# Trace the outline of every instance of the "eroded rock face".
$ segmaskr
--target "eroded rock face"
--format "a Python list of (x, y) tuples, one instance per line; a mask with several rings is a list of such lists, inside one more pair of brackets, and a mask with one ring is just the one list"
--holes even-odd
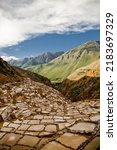
[(94, 150), (99, 147), (99, 143), (95, 138), (99, 136), (99, 104), (99, 100), (88, 100), (76, 102), (73, 103), (66, 99), (59, 92), (54, 89), (43, 84), (32, 81), (29, 79), (24, 82), (12, 84), (8, 83), (2, 86), (1, 87), (2, 93), (5, 93), (0, 97), (4, 100), (4, 104), (0, 109), (0, 122), (2, 122), (0, 125), (0, 149), (5, 148), (9, 150), (16, 150), (14, 149), (21, 150), (19, 149), (26, 150), (34, 150), (38, 149), (43, 150), (49, 150), (53, 149), (60, 150), (74, 150), (87, 147), (91, 147), (90, 141), (94, 139), (95, 140), (91, 142), (94, 146)]

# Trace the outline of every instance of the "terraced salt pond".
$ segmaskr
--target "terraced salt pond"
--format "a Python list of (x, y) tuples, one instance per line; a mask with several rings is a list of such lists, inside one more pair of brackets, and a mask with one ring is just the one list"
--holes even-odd
[[(100, 110), (99, 105), (99, 100), (88, 100), (75, 102), (73, 103), (66, 99), (57, 91), (45, 85), (28, 80), (24, 83), (20, 83), (22, 84), (17, 86), (7, 85), (7, 88), (3, 88), (7, 89), (7, 93), (5, 90), (4, 99), (9, 101), (12, 97), (8, 93), (16, 94), (20, 92), (16, 98), (15, 102), (7, 106), (0, 108), (0, 116), (1, 120), (0, 127), (0, 149), (11, 150), (95, 150), (99, 149), (99, 122), (100, 118), (99, 114)], [(41, 93), (38, 87), (42, 88), (43, 94)]]

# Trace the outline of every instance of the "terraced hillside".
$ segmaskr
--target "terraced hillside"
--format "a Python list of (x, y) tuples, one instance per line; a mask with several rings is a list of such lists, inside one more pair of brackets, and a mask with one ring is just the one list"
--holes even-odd
[[(85, 51), (81, 45), (82, 50), (80, 55), (78, 59), (75, 58), (76, 55), (70, 54), (70, 58), (69, 62), (66, 58), (66, 62), (60, 60), (61, 57), (54, 60), (56, 62), (53, 67), (61, 65), (65, 63), (69, 66), (70, 64), (75, 65), (76, 60), (80, 64), (75, 68), (68, 68), (73, 69), (72, 72), (69, 69), (69, 76), (62, 74), (59, 80), (54, 81), (59, 81), (67, 77), (68, 78), (61, 83), (62, 90), (59, 91), (53, 88), (50, 83), (50, 80), (42, 76), (36, 74), (29, 71), (24, 71), (23, 69), (12, 67), (6, 62), (0, 59), (0, 121), (0, 149), (11, 150), (99, 150), (100, 146), (100, 135), (99, 131), (100, 119), (100, 106), (99, 95), (97, 95), (99, 91), (99, 46), (97, 42), (93, 42), (97, 50), (91, 50), (91, 48), (92, 42), (85, 44), (86, 50)], [(83, 58), (88, 58), (84, 60), (87, 62), (83, 62)], [(55, 80), (58, 75), (56, 72)], [(53, 68), (54, 72), (57, 68)], [(90, 50), (88, 50), (89, 45), (90, 46)], [(75, 59), (73, 60), (71, 56)], [(76, 68), (79, 66), (79, 69)], [(77, 48), (76, 51), (77, 54)]]
[(77, 69), (84, 66), (88, 65), (95, 61), (99, 59), (99, 55), (100, 47), (99, 42), (93, 41), (92, 41), (81, 45), (80, 46), (69, 51), (65, 53), (59, 57), (46, 64), (33, 66), (26, 68), (29, 70), (42, 75), (50, 79), (51, 81), (56, 82), (60, 82), (67, 78), (67, 77)]
[(89, 99), (84, 101), (72, 102), (64, 97), (61, 93), (51, 87), (38, 82), (35, 82), (29, 79), (25, 79), (24, 81), (18, 82), (14, 82), (0, 85), (0, 92), (1, 94), (0, 98), (0, 102), (2, 101), (2, 105), (0, 104), (0, 149), (3, 150), (57, 150), (95, 150), (99, 149), (100, 140), (99, 133), (99, 118), (100, 120), (99, 113), (99, 99), (95, 100), (91, 100)]

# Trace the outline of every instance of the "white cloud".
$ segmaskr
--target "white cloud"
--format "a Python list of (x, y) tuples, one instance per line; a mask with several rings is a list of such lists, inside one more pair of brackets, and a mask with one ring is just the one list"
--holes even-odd
[(14, 56), (0, 56), (3, 60), (8, 61), (13, 60), (11, 59), (15, 60), (19, 60), (20, 59)]
[(22, 0), (18, 1), (14, 0), (0, 0), (0, 47), (6, 47), (12, 45), (18, 44), (18, 43), (30, 38), (33, 36), (36, 36), (48, 33), (62, 33), (71, 31), (82, 32), (83, 32), (90, 29), (94, 29), (99, 27), (99, 0)]

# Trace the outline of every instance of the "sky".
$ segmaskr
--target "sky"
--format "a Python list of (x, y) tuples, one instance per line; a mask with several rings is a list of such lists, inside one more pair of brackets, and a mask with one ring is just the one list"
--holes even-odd
[(72, 48), (77, 46), (82, 43), (93, 40), (99, 40), (100, 29), (99, 28), (99, 0), (42, 0), (19, 0), (21, 1), (15, 0), (0, 0), (0, 55), (7, 59), (14, 58), (18, 58), (34, 56), (38, 55), (44, 52), (51, 51), (53, 52), (58, 51), (66, 51)]

